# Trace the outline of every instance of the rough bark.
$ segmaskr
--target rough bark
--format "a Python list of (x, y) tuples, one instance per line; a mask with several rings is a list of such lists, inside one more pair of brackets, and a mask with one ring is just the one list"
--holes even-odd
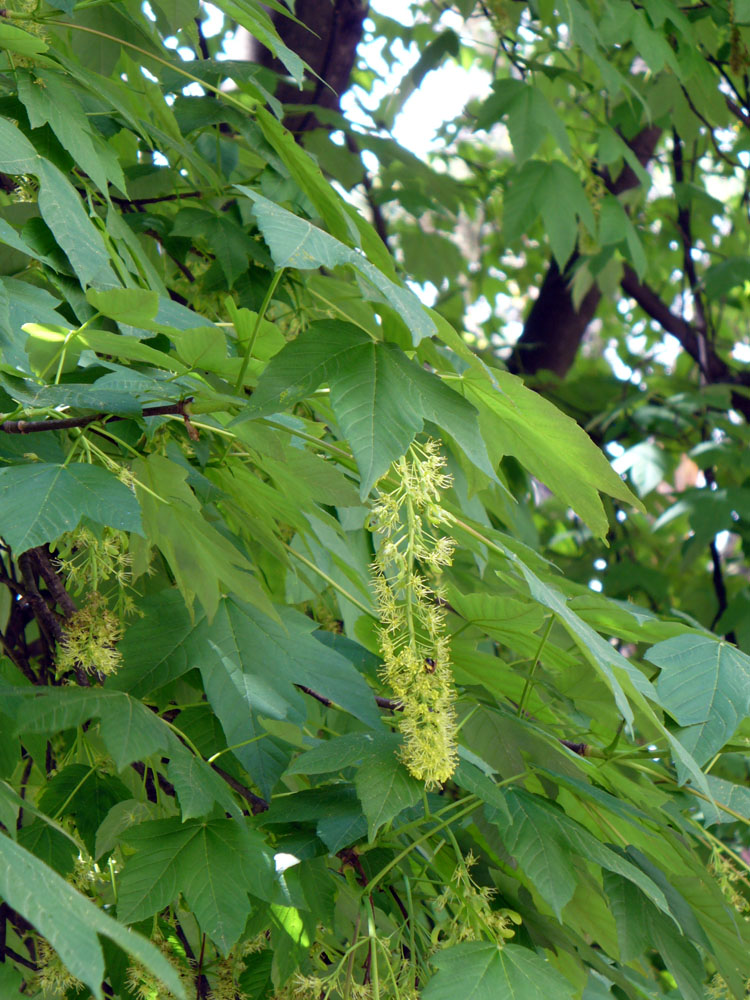
[[(284, 67), (265, 49), (255, 54), (255, 60), (279, 73), (282, 77), (275, 94), (283, 104), (314, 106), (339, 111), (339, 97), (348, 87), (356, 56), (356, 50), (363, 34), (363, 22), (368, 10), (368, 0), (297, 0), (294, 13), (300, 24), (277, 13), (272, 16), (283, 42), (310, 66), (315, 76), (308, 75), (307, 85), (301, 91), (293, 81), (286, 80)], [(312, 109), (287, 115), (284, 123), (291, 131), (297, 133), (318, 127), (319, 123)]]

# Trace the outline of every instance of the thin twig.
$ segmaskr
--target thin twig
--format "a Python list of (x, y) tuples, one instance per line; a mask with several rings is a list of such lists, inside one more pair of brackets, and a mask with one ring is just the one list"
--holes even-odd
[(251, 812), (255, 815), (269, 810), (269, 803), (264, 799), (257, 795), (227, 772), (216, 764), (211, 764), (212, 769), (238, 794), (242, 796), (250, 804)]
[[(132, 418), (118, 415), (107, 415), (104, 411), (90, 416), (37, 421), (15, 420), (6, 420), (0, 424), (0, 431), (11, 434), (25, 434), (60, 430), (78, 427), (85, 427), (92, 423), (103, 420), (108, 423), (121, 421)], [(186, 417), (186, 407), (192, 400), (191, 397), (174, 404), (146, 407), (142, 410), (141, 417), (148, 417), (162, 415), (180, 415)]]

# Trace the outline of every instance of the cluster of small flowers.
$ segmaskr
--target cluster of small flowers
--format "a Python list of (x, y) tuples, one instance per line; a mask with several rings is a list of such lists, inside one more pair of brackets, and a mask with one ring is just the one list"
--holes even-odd
[(97, 537), (89, 527), (82, 527), (64, 536), (57, 559), (57, 567), (65, 578), (66, 586), (76, 594), (88, 589), (98, 590), (101, 584), (111, 579), (120, 588), (128, 587), (132, 576), (132, 556), (128, 550), (129, 539), (126, 532), (106, 527), (102, 529), (101, 537)]
[(492, 887), (482, 886), (475, 882), (470, 873), (470, 869), (475, 863), (475, 859), (471, 853), (456, 867), (451, 882), (435, 900), (435, 909), (440, 912), (450, 908), (453, 914), (445, 924), (437, 924), (433, 932), (433, 944), (441, 949), (469, 940), (485, 940), (489, 937), (500, 945), (515, 935), (515, 927), (521, 923), (521, 918), (516, 912), (508, 909), (493, 909), (490, 903), (496, 892)]
[(738, 890), (736, 883), (741, 881), (746, 883), (744, 875), (731, 857), (715, 849), (711, 856), (710, 868), (726, 900), (745, 921), (750, 920), (750, 900), (743, 893)]
[(455, 693), (450, 666), (449, 640), (445, 634), (445, 615), (440, 584), (428, 585), (422, 569), (438, 577), (443, 568), (451, 564), (455, 544), (452, 538), (434, 535), (432, 529), (449, 519), (440, 505), (440, 493), (450, 487), (453, 478), (442, 471), (445, 463), (436, 442), (429, 440), (422, 446), (413, 444), (408, 454), (393, 464), (390, 474), (399, 484), (387, 493), (384, 489), (371, 509), (370, 530), (382, 536), (372, 568), (373, 582), (381, 624), (379, 639), (384, 663), (381, 675), (393, 692), (401, 710), (400, 729), (404, 737), (402, 757), (410, 773), (430, 787), (440, 784), (451, 778), (457, 764), (456, 740)]
[[(318, 1000), (322, 997), (328, 998), (344, 995), (353, 1000), (374, 1000), (375, 991), (371, 982), (361, 983), (351, 980), (345, 983), (343, 969), (340, 965), (335, 973), (325, 977), (296, 973), (288, 983), (273, 995), (273, 1000)], [(388, 975), (382, 974), (377, 996), (382, 1000), (418, 1000), (418, 995), (413, 985), (414, 970), (409, 963), (399, 961), (391, 966), (389, 962)]]
[(34, 982), (34, 986), (41, 991), (44, 997), (65, 997), (71, 989), (80, 992), (83, 988), (83, 984), (69, 972), (52, 946), (44, 938), (36, 938), (35, 943), (37, 971)]
[(93, 674), (110, 675), (116, 672), (121, 663), (122, 655), (116, 648), (116, 644), (122, 637), (122, 626), (117, 616), (106, 607), (100, 594), (93, 593), (85, 607), (75, 613), (67, 622), (63, 641), (58, 647), (56, 665), (58, 676), (79, 668)]
[[(158, 978), (139, 962), (135, 962), (127, 968), (126, 981), (129, 995), (137, 1000), (175, 1000), (174, 994), (167, 990)], [(177, 954), (173, 942), (175, 938), (166, 939), (158, 929), (151, 939), (177, 973), (186, 995), (190, 996), (195, 989), (195, 977), (191, 962), (184, 957)], [(187, 968), (180, 960), (187, 963)]]
[[(736, 997), (736, 993), (732, 991), (729, 985), (719, 973), (714, 975), (705, 989), (706, 1000), (732, 1000)], [(750, 997), (750, 981), (745, 983), (745, 997)]]
[(97, 864), (87, 855), (79, 854), (75, 861), (73, 870), (68, 877), (68, 881), (79, 891), (86, 892), (96, 888), (99, 885), (106, 882)]

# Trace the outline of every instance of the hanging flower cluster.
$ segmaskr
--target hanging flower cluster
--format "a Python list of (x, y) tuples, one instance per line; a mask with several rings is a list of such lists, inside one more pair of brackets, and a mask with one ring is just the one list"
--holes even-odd
[(87, 604), (67, 621), (63, 640), (58, 646), (56, 663), (58, 676), (80, 667), (89, 673), (107, 676), (116, 673), (123, 656), (115, 647), (122, 637), (122, 626), (116, 615), (107, 608), (100, 594), (94, 593), (89, 596)]
[(434, 531), (449, 518), (440, 505), (440, 493), (451, 486), (452, 477), (443, 471), (445, 462), (435, 441), (429, 440), (422, 446), (413, 443), (407, 455), (395, 462), (387, 478), (399, 482), (389, 493), (383, 487), (371, 513), (370, 529), (381, 537), (372, 571), (380, 621), (379, 640), (384, 663), (381, 675), (394, 693), (401, 711), (399, 727), (404, 737), (402, 757), (410, 773), (431, 787), (450, 779), (457, 765), (455, 693), (450, 666), (449, 638), (445, 633), (445, 615), (439, 582), (428, 586), (426, 574), (438, 578), (443, 568), (451, 564), (455, 541)]

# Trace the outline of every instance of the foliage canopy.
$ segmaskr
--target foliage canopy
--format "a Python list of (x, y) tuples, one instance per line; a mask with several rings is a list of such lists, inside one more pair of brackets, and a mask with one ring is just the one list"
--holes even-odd
[[(415, 6), (408, 27), (374, 12), (368, 29), (389, 55), (412, 43), (420, 56), (399, 87), (354, 128), (328, 101), (291, 134), (296, 109), (275, 96), (304, 78), (305, 62), (283, 39), (291, 13), (276, 0), (220, 0), (226, 25), (242, 25), (277, 61), (225, 61), (196, 0), (20, 0), (0, 18), (0, 918), (1, 995), (134, 998), (402, 998), (742, 998), (750, 975), (747, 755), (750, 659), (744, 548), (750, 538), (746, 452), (749, 378), (740, 363), (747, 282), (749, 1), (575, 0)], [(491, 89), (442, 129), (440, 148), (424, 161), (397, 144), (389, 130), (428, 72), (451, 59), (490, 73)], [(360, 64), (353, 75), (361, 95), (378, 92), (375, 70)]]

